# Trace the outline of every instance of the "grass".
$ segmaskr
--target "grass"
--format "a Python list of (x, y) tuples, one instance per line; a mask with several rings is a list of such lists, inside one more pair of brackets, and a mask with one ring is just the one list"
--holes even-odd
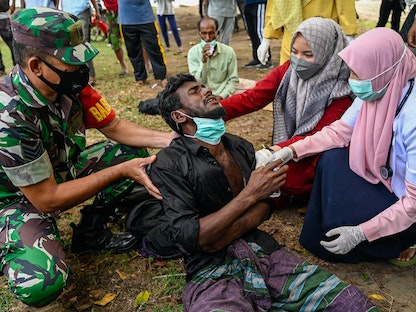
[(0, 293), (0, 311), (7, 311), (12, 307), (15, 302), (15, 300), (7, 285), (7, 283), (6, 279), (3, 279), (0, 284), (1, 284)]
[[(160, 309), (160, 311), (183, 311), (183, 307), (181, 303), (177, 302), (176, 298), (180, 298), (185, 284), (185, 274), (182, 266), (181, 261), (169, 261), (167, 262), (163, 262), (163, 266), (152, 263), (152, 284), (156, 287), (153, 287), (153, 296), (156, 300), (157, 304), (152, 307), (152, 311), (156, 311), (156, 309)], [(149, 306), (153, 305), (149, 302)]]

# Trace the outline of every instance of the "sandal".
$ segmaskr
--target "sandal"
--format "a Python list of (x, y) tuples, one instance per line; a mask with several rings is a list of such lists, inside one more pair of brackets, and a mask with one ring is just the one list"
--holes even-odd
[(126, 77), (128, 73), (127, 70), (123, 70), (119, 73), (119, 77), (121, 78)]
[(414, 254), (413, 255), (411, 259), (403, 261), (398, 259), (398, 258), (388, 260), (389, 262), (398, 266), (405, 267), (410, 266), (416, 264), (416, 245), (412, 245), (414, 246), (410, 246), (409, 248), (404, 251), (406, 251), (409, 249), (413, 249)]

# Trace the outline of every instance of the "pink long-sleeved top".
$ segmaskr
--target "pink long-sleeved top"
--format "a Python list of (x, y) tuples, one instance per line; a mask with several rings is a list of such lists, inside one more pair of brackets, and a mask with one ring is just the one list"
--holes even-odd
[[(408, 228), (416, 222), (416, 105), (404, 105), (403, 108), (394, 120), (392, 146), (390, 159), (391, 159), (390, 165), (393, 170), (393, 175), (390, 181), (392, 190), (398, 198), (398, 201), (374, 217), (360, 225), (369, 242), (371, 241), (400, 232)], [(332, 148), (345, 147), (349, 145), (353, 130), (356, 118), (363, 102), (357, 98), (352, 105), (341, 118), (314, 135), (292, 144), (297, 154), (297, 160)], [(408, 104), (416, 102), (416, 93), (414, 90), (407, 101)], [(404, 95), (408, 87), (403, 90)]]

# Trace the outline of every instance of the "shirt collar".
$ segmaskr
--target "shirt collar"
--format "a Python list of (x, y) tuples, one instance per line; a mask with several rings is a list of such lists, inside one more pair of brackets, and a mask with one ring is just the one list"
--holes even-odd
[(219, 53), (223, 52), (222, 51), (222, 48), (221, 43), (217, 41), (216, 47), (216, 51)]
[(186, 147), (192, 154), (197, 155), (199, 150), (201, 150), (205, 148), (199, 142), (192, 138), (181, 135), (178, 139), (181, 140)]
[[(200, 143), (192, 138), (181, 136), (180, 138), (187, 148), (192, 154), (197, 155), (199, 151), (200, 151), (207, 148), (203, 146)], [(233, 150), (234, 149), (235, 149), (237, 145), (238, 145), (236, 140), (232, 140), (232, 137), (228, 136), (230, 135), (226, 133), (222, 136), (221, 141), (223, 142), (224, 146), (231, 146)]]

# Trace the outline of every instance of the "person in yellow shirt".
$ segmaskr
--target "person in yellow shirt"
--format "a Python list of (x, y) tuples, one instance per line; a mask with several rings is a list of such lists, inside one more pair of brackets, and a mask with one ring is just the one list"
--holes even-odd
[(320, 16), (326, 18), (330, 18), (337, 22), (341, 27), (349, 40), (351, 41), (358, 32), (358, 27), (357, 16), (355, 6), (355, 0), (269, 0), (267, 3), (263, 39), (257, 51), (259, 60), (264, 64), (268, 56), (268, 50), (272, 39), (277, 39), (282, 38), (282, 44), (280, 52), (280, 64), (282, 64), (290, 58), (290, 45), (293, 32), (302, 21), (315, 16)]

